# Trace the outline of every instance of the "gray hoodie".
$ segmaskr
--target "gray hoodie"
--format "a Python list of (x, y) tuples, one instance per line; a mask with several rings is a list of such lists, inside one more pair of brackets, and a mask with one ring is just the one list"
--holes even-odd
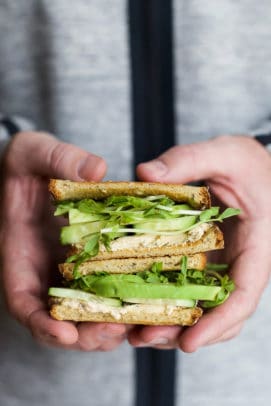
[[(126, 0), (79, 0), (72, 2), (65, 0), (0, 0), (0, 113), (11, 116), (16, 115), (30, 120), (36, 128), (49, 131), (64, 139), (102, 156), (107, 160), (109, 169), (107, 177), (113, 179), (129, 179), (131, 175), (131, 131), (129, 70), (126, 7)], [(219, 134), (253, 133), (271, 131), (271, 4), (269, 0), (175, 0), (174, 7), (176, 79), (176, 103), (178, 143), (193, 142)], [(0, 403), (4, 406), (48, 405), (83, 406), (123, 406), (132, 405), (133, 391), (133, 352), (127, 344), (112, 353), (82, 353), (44, 348), (33, 341), (29, 333), (9, 317), (2, 306), (0, 312)], [(270, 321), (271, 311), (268, 305), (268, 287), (256, 314), (248, 322), (240, 337), (228, 343), (204, 349), (193, 355), (180, 355), (178, 382), (178, 405), (187, 406), (266, 405), (271, 396), (269, 380), (271, 359), (271, 334)]]

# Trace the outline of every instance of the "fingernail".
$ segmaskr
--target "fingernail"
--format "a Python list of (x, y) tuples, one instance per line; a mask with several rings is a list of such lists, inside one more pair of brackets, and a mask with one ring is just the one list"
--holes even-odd
[(163, 345), (168, 344), (169, 341), (168, 338), (164, 337), (161, 337), (157, 338), (149, 342), (149, 344), (154, 345)]
[(120, 339), (125, 339), (127, 337), (126, 333), (122, 334), (100, 334), (99, 337), (101, 340), (105, 340)]
[(59, 340), (58, 336), (48, 333), (43, 333), (39, 335), (39, 340), (40, 338), (41, 342), (46, 343), (50, 343), (55, 342)]
[(150, 171), (154, 172), (159, 176), (163, 176), (167, 173), (168, 169), (168, 168), (164, 162), (158, 159), (157, 159), (144, 163), (145, 168), (146, 168)]
[(169, 343), (169, 342), (168, 338), (164, 337), (158, 337), (160, 338), (156, 338), (147, 343), (143, 343), (136, 346), (139, 347), (148, 347), (156, 345), (165, 345)]
[(95, 156), (96, 155), (91, 155), (79, 162), (78, 169), (78, 173), (79, 177), (83, 180), (90, 179), (91, 175), (92, 177), (92, 172), (94, 172), (97, 168), (97, 166), (101, 163), (101, 159), (100, 158)]
[(78, 174), (81, 179), (86, 179), (87, 174), (89, 174), (89, 165), (88, 158), (81, 160), (78, 165)]

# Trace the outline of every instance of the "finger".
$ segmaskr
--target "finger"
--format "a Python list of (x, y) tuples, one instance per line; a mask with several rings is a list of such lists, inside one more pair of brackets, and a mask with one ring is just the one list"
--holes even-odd
[(240, 333), (243, 327), (244, 323), (238, 323), (238, 324), (232, 328), (228, 330), (223, 334), (214, 340), (212, 340), (206, 343), (206, 345), (211, 345), (228, 341), (238, 336)]
[[(251, 154), (253, 154), (253, 160), (269, 159), (266, 152), (252, 140), (247, 137), (237, 137), (223, 136), (206, 141), (188, 145), (176, 146), (168, 150), (157, 158), (146, 163), (140, 164), (137, 168), (137, 173), (140, 179), (147, 181), (152, 181), (174, 183), (184, 183), (223, 176), (225, 182), (227, 176), (244, 176), (248, 183), (254, 175), (253, 169), (254, 167), (251, 161)], [(241, 152), (243, 159), (240, 159)], [(246, 140), (246, 144), (244, 146), (244, 140)], [(252, 165), (247, 165), (248, 161)], [(227, 173), (224, 172), (227, 167)]]
[(23, 324), (25, 327), (29, 328), (33, 336), (40, 341), (54, 346), (69, 345), (76, 343), (78, 339), (78, 333), (76, 328), (73, 323), (53, 320), (49, 315), (48, 310), (42, 300), (38, 297), (26, 291), (17, 292), (16, 296), (10, 296), (7, 302), (9, 311), (13, 317)]
[(216, 157), (218, 153), (217, 148), (213, 140), (190, 145), (176, 146), (171, 148), (155, 159), (146, 163), (140, 164), (137, 169), (137, 173), (140, 178), (144, 180), (151, 181), (177, 183), (184, 183), (216, 176), (218, 175), (220, 166), (216, 161)]
[[(73, 322), (55, 320), (50, 317), (47, 309), (43, 302), (33, 295), (26, 292), (19, 293), (10, 310), (11, 313), (16, 319), (29, 328), (34, 338), (41, 343), (48, 346), (68, 349), (73, 350), (96, 351), (109, 351), (114, 349), (122, 343), (126, 338), (127, 327), (123, 325), (119, 324), (87, 323), (80, 323), (77, 328)], [(24, 305), (24, 312), (19, 312), (18, 307), (22, 307), (22, 302)]]
[[(32, 302), (33, 308), (36, 308), (38, 310), (34, 310), (30, 313), (26, 323), (31, 331), (34, 338), (38, 341), (49, 346), (67, 348), (71, 347), (75, 348), (75, 346), (78, 341), (78, 332), (76, 327), (73, 322), (63, 321), (56, 321), (50, 317), (46, 308), (42, 309), (38, 307), (41, 307), (38, 299), (35, 304), (33, 299)], [(24, 298), (28, 300), (28, 307), (32, 299)]]
[[(88, 351), (97, 350), (108, 351), (114, 349), (124, 341), (126, 337), (126, 332), (130, 327), (119, 324), (105, 325), (101, 323), (87, 323), (79, 324), (78, 329), (72, 322), (59, 321), (53, 320), (50, 316), (46, 305), (47, 299), (47, 294), (44, 294), (44, 289), (38, 272), (33, 271), (35, 265), (26, 259), (22, 260), (17, 264), (21, 271), (16, 279), (12, 278), (12, 269), (13, 261), (11, 260), (10, 266), (11, 272), (5, 272), (7, 276), (4, 281), (7, 302), (9, 313), (22, 324), (31, 330), (33, 336), (42, 343), (50, 346), (59, 347), (70, 349), (78, 349)], [(23, 271), (27, 268), (27, 272)]]
[(47, 307), (47, 291), (46, 293), (47, 282), (44, 278), (43, 274), (40, 270), (39, 259), (43, 265), (44, 258), (35, 258), (34, 246), (32, 251), (26, 248), (22, 253), (19, 246), (11, 243), (8, 237), (5, 243), (5, 255), (2, 259), (2, 285), (4, 289), (6, 305), (10, 314), (17, 320), (30, 330), (35, 337), (50, 337), (52, 342), (56, 343), (69, 344), (75, 343), (78, 338), (77, 330), (72, 323), (55, 321), (49, 315)]
[[(243, 253), (236, 261), (232, 270), (232, 274), (236, 285), (236, 289), (227, 300), (226, 302), (206, 313), (204, 315), (196, 325), (184, 331), (180, 338), (180, 348), (186, 352), (194, 352), (199, 348), (206, 345), (211, 342), (219, 341), (220, 337), (226, 336), (228, 331), (234, 329), (237, 325), (242, 323), (254, 313), (263, 290), (267, 283), (268, 279), (268, 273), (266, 269), (266, 264), (260, 260), (261, 256), (261, 252), (248, 251), (250, 253)], [(259, 258), (257, 265), (253, 262), (251, 258)], [(255, 278), (255, 272), (257, 272), (257, 278)], [(263, 253), (263, 258), (267, 257)]]
[(176, 348), (178, 345), (178, 339), (181, 332), (182, 328), (178, 326), (148, 326), (146, 327), (141, 327), (137, 329), (131, 331), (128, 335), (128, 340), (130, 344), (136, 347), (151, 347), (167, 349), (172, 348)]
[(109, 351), (114, 349), (122, 343), (126, 339), (128, 327), (122, 324), (108, 323), (93, 323), (86, 322), (78, 324), (78, 332), (79, 336), (78, 341), (79, 348), (84, 351)]
[(6, 161), (10, 171), (18, 175), (36, 174), (48, 177), (53, 177), (73, 180), (77, 181), (84, 180), (91, 180), (98, 181), (105, 175), (106, 169), (105, 161), (99, 157), (71, 144), (65, 143), (48, 134), (42, 133), (19, 133), (12, 141)]

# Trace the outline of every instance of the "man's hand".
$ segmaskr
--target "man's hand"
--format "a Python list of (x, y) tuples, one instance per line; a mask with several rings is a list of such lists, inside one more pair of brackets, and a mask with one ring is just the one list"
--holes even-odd
[(59, 228), (58, 220), (54, 218), (48, 191), (48, 178), (63, 178), (77, 181), (84, 180), (100, 181), (105, 174), (106, 166), (104, 160), (99, 157), (84, 151), (72, 145), (60, 142), (52, 136), (42, 133), (20, 133), (15, 136), (6, 152), (3, 164), (1, 184), (1, 221), (0, 238), (2, 273), (2, 282), (7, 305), (11, 315), (24, 325), (29, 328), (35, 338), (44, 343), (64, 348), (89, 350), (111, 350), (117, 346), (123, 341), (126, 334), (126, 326), (114, 324), (90, 323), (75, 324), (70, 322), (56, 321), (49, 316), (47, 305), (47, 291), (57, 273), (57, 261), (63, 261), (64, 253), (58, 242)]
[(192, 352), (202, 346), (227, 340), (237, 335), (240, 331), (244, 322), (255, 310), (264, 289), (268, 282), (271, 268), (270, 246), (271, 236), (271, 220), (270, 213), (271, 191), (271, 158), (268, 152), (254, 140), (249, 137), (241, 136), (223, 136), (204, 142), (190, 145), (173, 147), (151, 162), (138, 165), (138, 176), (145, 181), (172, 183), (186, 183), (194, 181), (204, 180), (208, 186), (217, 203), (222, 206), (240, 208), (243, 213), (237, 218), (226, 220), (222, 227), (225, 235), (225, 250), (217, 252), (213, 258), (218, 262), (230, 264), (230, 274), (236, 285), (236, 289), (224, 304), (206, 313), (195, 326), (185, 329), (177, 327), (145, 327), (132, 331), (129, 336), (130, 343), (136, 346), (154, 346), (160, 348), (180, 348), (187, 352)]

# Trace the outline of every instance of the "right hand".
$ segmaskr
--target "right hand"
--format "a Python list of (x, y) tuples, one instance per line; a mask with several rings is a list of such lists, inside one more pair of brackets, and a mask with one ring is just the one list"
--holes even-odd
[(206, 312), (196, 325), (189, 328), (152, 326), (148, 326), (132, 331), (128, 338), (131, 344), (137, 346), (151, 346), (157, 348), (179, 348), (186, 352), (193, 352), (201, 347), (231, 339), (239, 334), (245, 322), (254, 312), (260, 300), (262, 294), (270, 279), (271, 264), (270, 251), (271, 229), (270, 211), (271, 191), (271, 161), (269, 152), (250, 136), (237, 135), (233, 136), (221, 136), (198, 143), (187, 145), (174, 146), (152, 161), (138, 165), (137, 172), (139, 178), (144, 181), (180, 184), (203, 180), (210, 189), (217, 205), (221, 207), (235, 207), (241, 209), (241, 214), (237, 217), (228, 220), (220, 226), (224, 233), (225, 249), (212, 253), (211, 261), (229, 264), (229, 274), (235, 283), (236, 289), (224, 303)]
[(21, 132), (14, 137), (6, 151), (3, 161), (1, 185), (0, 238), (2, 283), (7, 306), (11, 315), (31, 331), (33, 336), (40, 342), (54, 346), (71, 349), (78, 349), (88, 351), (100, 350), (104, 351), (114, 349), (125, 339), (127, 327), (119, 324), (87, 323), (76, 324), (68, 321), (56, 321), (49, 316), (47, 302), (47, 291), (57, 273), (57, 261), (63, 261), (64, 253), (58, 242), (59, 228), (59, 219), (54, 218), (48, 191), (48, 178), (59, 178), (77, 181), (87, 180), (100, 181), (106, 172), (106, 165), (104, 160), (73, 145), (61, 142), (51, 135), (43, 133), (27, 133)]

